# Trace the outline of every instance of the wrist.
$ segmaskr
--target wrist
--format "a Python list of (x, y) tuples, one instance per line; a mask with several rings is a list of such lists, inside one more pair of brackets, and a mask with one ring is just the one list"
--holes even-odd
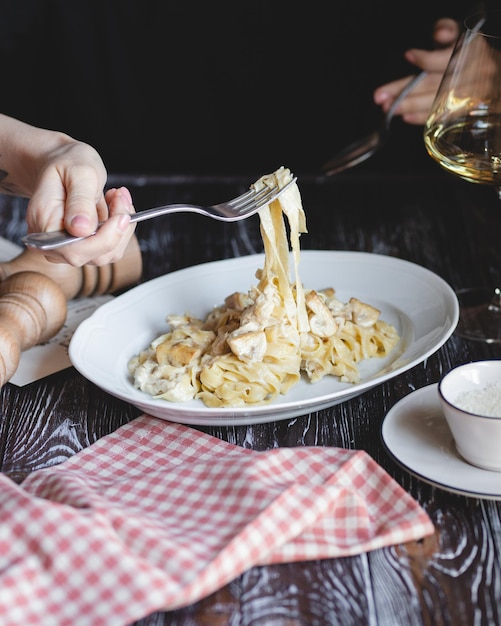
[(30, 197), (33, 192), (45, 164), (51, 153), (60, 149), (71, 142), (71, 138), (63, 133), (37, 128), (15, 119), (0, 114), (0, 191), (26, 197)]

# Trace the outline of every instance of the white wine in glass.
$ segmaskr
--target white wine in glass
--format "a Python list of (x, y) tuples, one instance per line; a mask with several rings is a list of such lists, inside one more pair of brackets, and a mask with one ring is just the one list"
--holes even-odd
[[(470, 182), (492, 186), (501, 201), (501, 11), (494, 11), (475, 15), (465, 20), (465, 28), (458, 38), (424, 129), (424, 141), (428, 154), (440, 164), (445, 170)], [(457, 331), (459, 335), (470, 339), (492, 343), (501, 343), (501, 283), (491, 289), (484, 287), (463, 289), (457, 292), (460, 303), (460, 319)]]

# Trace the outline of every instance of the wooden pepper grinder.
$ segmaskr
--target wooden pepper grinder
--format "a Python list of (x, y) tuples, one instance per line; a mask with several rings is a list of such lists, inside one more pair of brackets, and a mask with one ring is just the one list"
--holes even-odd
[(142, 273), (142, 258), (137, 238), (133, 236), (121, 260), (115, 263), (100, 267), (87, 265), (80, 268), (65, 264), (55, 264), (47, 261), (41, 253), (28, 248), (10, 262), (0, 263), (0, 388), (10, 379), (17, 369), (22, 351), (50, 339), (62, 328), (67, 316), (67, 301), (74, 298), (91, 296), (114, 292), (138, 282)]
[(86, 297), (114, 292), (138, 282), (142, 273), (142, 258), (137, 237), (134, 235), (129, 242), (123, 256), (118, 262), (100, 267), (88, 265), (79, 268), (66, 264), (51, 263), (38, 251), (27, 247), (17, 258), (5, 263), (0, 263), (0, 281), (4, 281), (7, 277), (22, 271), (30, 271), (42, 273), (50, 278), (58, 284), (68, 300), (80, 297)]
[(67, 311), (67, 299), (61, 288), (50, 278), (38, 272), (30, 271), (23, 271), (11, 275), (0, 284), (0, 386), (4, 385), (16, 371), (19, 363), (21, 351), (48, 340), (61, 329), (66, 319)]

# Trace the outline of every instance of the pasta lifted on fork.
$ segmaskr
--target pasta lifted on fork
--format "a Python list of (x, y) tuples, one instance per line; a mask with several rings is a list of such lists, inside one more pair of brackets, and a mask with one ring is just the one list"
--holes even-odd
[[(358, 364), (365, 359), (387, 356), (399, 341), (398, 332), (393, 326), (381, 320), (379, 310), (355, 298), (344, 303), (337, 299), (334, 289), (313, 290), (304, 288), (299, 276), (300, 234), (306, 232), (306, 221), (298, 187), (295, 182), (277, 200), (259, 210), (260, 225), (265, 255), (264, 267), (256, 271), (257, 284), (247, 293), (239, 292), (230, 295), (202, 321), (187, 314), (167, 316), (170, 330), (153, 341), (150, 346), (129, 361), (128, 368), (137, 388), (157, 398), (177, 403), (199, 397), (208, 407), (236, 407), (269, 403), (280, 394), (285, 394), (300, 379), (302, 371), (312, 384), (327, 375), (337, 376), (341, 381), (356, 383), (360, 379)], [(290, 170), (282, 167), (275, 172), (262, 177), (253, 185), (257, 188), (279, 184), (282, 188), (293, 179)], [(290, 258), (293, 264), (294, 282), (290, 276)], [(287, 237), (286, 218), (289, 226), (289, 241)]]

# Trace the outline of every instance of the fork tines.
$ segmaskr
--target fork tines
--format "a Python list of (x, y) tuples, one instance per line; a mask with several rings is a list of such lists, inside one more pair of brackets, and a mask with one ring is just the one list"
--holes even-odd
[(295, 176), (288, 184), (281, 188), (277, 186), (272, 187), (272, 188), (265, 186), (257, 192), (253, 187), (247, 192), (236, 198), (228, 203), (239, 212), (244, 212), (252, 207), (261, 207), (269, 203), (277, 197), (296, 180)]

